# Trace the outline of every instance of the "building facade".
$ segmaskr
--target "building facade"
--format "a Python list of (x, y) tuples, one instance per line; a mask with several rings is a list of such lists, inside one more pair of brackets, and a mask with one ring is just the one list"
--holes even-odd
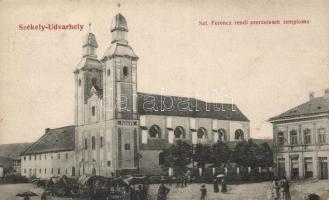
[(285, 176), (290, 179), (309, 178), (328, 179), (329, 167), (328, 169), (329, 153), (329, 90), (325, 90), (325, 95), (321, 97), (315, 97), (311, 92), (309, 101), (268, 120), (273, 124), (273, 140), (274, 161), (276, 168), (276, 172), (278, 176)]
[[(89, 32), (83, 39), (81, 59), (74, 71), (75, 79), (75, 124), (71, 127), (74, 133), (69, 131), (72, 137), (72, 144), (66, 143), (67, 147), (62, 149), (61, 154), (66, 153), (70, 156), (69, 162), (55, 162), (42, 160), (43, 156), (48, 157), (55, 153), (53, 149), (49, 150), (44, 146), (34, 150), (33, 146), (38, 145), (38, 141), (29, 148), (22, 156), (22, 174), (28, 176), (34, 175), (38, 177), (48, 173), (49, 168), (60, 169), (58, 173), (53, 172), (54, 175), (66, 174), (77, 175), (91, 174), (95, 175), (110, 176), (128, 173), (161, 174), (161, 151), (178, 140), (183, 140), (191, 144), (203, 143), (210, 144), (219, 140), (226, 141), (238, 141), (250, 138), (249, 119), (233, 104), (211, 103), (192, 98), (141, 93), (137, 91), (137, 65), (138, 57), (128, 43), (127, 35), (128, 31), (127, 21), (120, 13), (113, 18), (110, 31), (112, 35), (111, 44), (99, 60), (96, 52), (98, 45), (95, 34)], [(37, 164), (43, 162), (42, 167)]]
[(75, 161), (74, 140), (75, 126), (68, 126), (55, 129), (46, 129), (45, 134), (38, 140), (29, 147), (22, 153), (21, 158), (21, 175), (27, 177), (46, 178), (56, 176), (60, 176), (64, 175), (69, 176), (76, 176)]

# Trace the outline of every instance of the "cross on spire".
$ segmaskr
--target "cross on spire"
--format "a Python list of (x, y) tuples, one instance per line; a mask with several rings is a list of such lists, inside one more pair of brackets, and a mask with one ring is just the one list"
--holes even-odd
[(120, 11), (121, 3), (119, 2), (117, 3), (118, 11), (119, 12)]

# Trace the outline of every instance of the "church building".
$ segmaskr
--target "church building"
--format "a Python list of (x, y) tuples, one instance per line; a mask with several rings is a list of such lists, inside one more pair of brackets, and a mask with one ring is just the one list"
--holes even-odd
[[(192, 144), (209, 144), (219, 141), (238, 141), (250, 138), (249, 120), (235, 104), (212, 103), (193, 98), (142, 93), (137, 91), (137, 67), (138, 57), (128, 42), (127, 36), (128, 30), (127, 22), (124, 16), (118, 14), (113, 18), (111, 28), (112, 40), (110, 45), (102, 57), (98, 58), (96, 51), (98, 47), (95, 35), (90, 32), (83, 38), (82, 50), (82, 57), (75, 70), (75, 110), (74, 141), (72, 145), (75, 158), (74, 175), (92, 174), (106, 176), (110, 176), (137, 172), (152, 175), (157, 175), (165, 173), (161, 168), (163, 161), (162, 150), (179, 140)], [(74, 169), (71, 165), (67, 169)]]

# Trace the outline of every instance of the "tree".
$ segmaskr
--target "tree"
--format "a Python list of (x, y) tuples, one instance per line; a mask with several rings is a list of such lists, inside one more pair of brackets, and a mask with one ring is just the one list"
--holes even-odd
[(227, 144), (221, 141), (216, 142), (218, 143), (213, 144), (212, 148), (211, 149), (211, 162), (215, 165), (213, 166), (220, 167), (221, 165), (221, 164), (229, 162), (230, 158), (231, 160), (232, 152), (227, 145)]
[(195, 148), (195, 152), (193, 156), (194, 156), (194, 162), (195, 160), (198, 164), (198, 167), (204, 168), (206, 163), (210, 163), (211, 161), (211, 149), (209, 145), (207, 145), (197, 144)]
[(266, 143), (262, 143), (259, 147), (260, 153), (259, 165), (263, 167), (269, 167), (273, 166), (273, 152), (270, 146)]
[(248, 167), (248, 166), (253, 167), (261, 166), (263, 167), (268, 166), (272, 166), (273, 160), (273, 153), (271, 149), (267, 143), (263, 143), (262, 145), (258, 145), (255, 143), (250, 139), (248, 142), (244, 141), (241, 142), (236, 145), (233, 154), (234, 160), (238, 165)]
[(164, 157), (165, 163), (161, 166), (166, 170), (170, 167), (174, 168), (174, 170), (178, 173), (183, 173), (187, 165), (191, 163), (192, 152), (191, 151), (191, 146), (185, 142), (178, 140), (175, 144), (171, 145), (168, 149), (163, 150)]
[(234, 146), (233, 158), (234, 162), (238, 164), (240, 166), (249, 166), (249, 162), (248, 147), (249, 147), (248, 142), (244, 141), (240, 141), (242, 142), (237, 143), (235, 147)]

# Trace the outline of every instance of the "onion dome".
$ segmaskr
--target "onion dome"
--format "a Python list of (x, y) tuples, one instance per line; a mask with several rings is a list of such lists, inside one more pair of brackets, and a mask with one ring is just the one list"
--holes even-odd
[(119, 13), (113, 18), (112, 22), (111, 31), (112, 32), (116, 30), (119, 30), (128, 32), (128, 29), (127, 22), (124, 16)]

